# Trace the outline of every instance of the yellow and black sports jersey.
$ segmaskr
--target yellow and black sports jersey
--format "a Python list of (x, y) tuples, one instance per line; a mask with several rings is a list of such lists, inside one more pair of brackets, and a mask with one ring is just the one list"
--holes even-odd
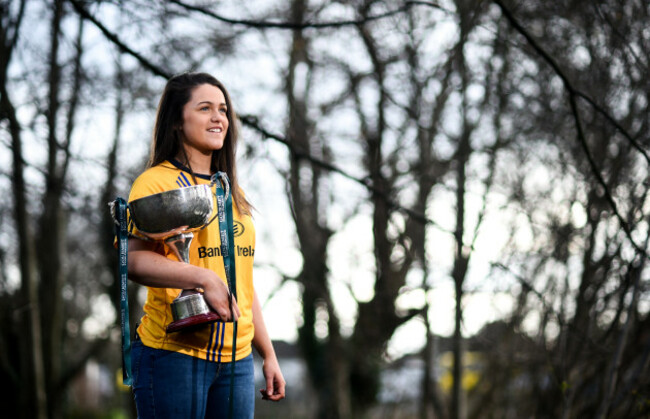
[[(144, 307), (144, 313), (137, 331), (143, 343), (150, 347), (178, 352), (216, 362), (231, 362), (233, 323), (216, 322), (187, 332), (166, 333), (166, 326), (173, 321), (170, 303), (181, 293), (181, 289), (147, 287), (147, 298)], [(235, 264), (237, 300), (241, 313), (238, 323), (237, 348), (235, 358), (239, 360), (249, 355), (254, 332), (252, 310), (254, 293), (253, 282), (253, 263), (255, 248), (255, 232), (251, 217), (239, 213), (233, 202)], [(145, 171), (133, 183), (128, 201), (173, 189), (195, 185), (194, 180), (188, 171), (176, 161), (167, 161)], [(207, 227), (194, 233), (189, 252), (189, 263), (213, 270), (226, 282), (223, 258), (220, 249), (221, 245), (218, 220), (216, 220)], [(197, 184), (210, 184), (209, 176), (195, 175)], [(173, 251), (163, 244), (165, 257), (177, 260)], [(132, 233), (138, 233), (132, 223), (128, 223)], [(214, 208), (217, 208), (215, 199)]]

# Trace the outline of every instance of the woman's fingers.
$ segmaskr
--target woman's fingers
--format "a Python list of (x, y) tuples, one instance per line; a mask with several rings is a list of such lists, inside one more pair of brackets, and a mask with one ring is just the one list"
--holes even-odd
[(241, 315), (241, 312), (234, 297), (230, 293), (229, 289), (222, 280), (218, 276), (214, 275), (214, 277), (210, 284), (214, 284), (204, 289), (204, 295), (209, 305), (219, 316), (224, 321), (237, 321)]
[(240, 311), (235, 298), (233, 296), (232, 299), (229, 296), (225, 305), (219, 305), (219, 308), (215, 308), (213, 307), (219, 316), (223, 321), (237, 321), (241, 315)]

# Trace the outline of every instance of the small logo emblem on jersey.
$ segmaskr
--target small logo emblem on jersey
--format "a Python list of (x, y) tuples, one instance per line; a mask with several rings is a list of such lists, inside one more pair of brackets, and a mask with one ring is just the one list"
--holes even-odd
[(234, 220), (233, 231), (234, 229), (234, 237), (238, 237), (242, 235), (243, 234), (245, 230), (244, 226), (241, 222)]

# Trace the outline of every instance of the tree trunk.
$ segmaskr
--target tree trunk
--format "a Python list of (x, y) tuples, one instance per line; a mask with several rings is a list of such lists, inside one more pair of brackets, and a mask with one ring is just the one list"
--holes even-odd
[[(289, 109), (289, 119), (287, 129), (287, 137), (293, 152), (290, 158), (290, 176), (288, 189), (303, 260), (303, 269), (297, 278), (303, 286), (302, 301), (303, 323), (298, 332), (298, 342), (306, 360), (312, 384), (318, 398), (317, 417), (323, 419), (335, 419), (348, 417), (345, 387), (337, 384), (341, 381), (347, 381), (346, 371), (338, 323), (330, 301), (327, 283), (327, 247), (331, 233), (324, 224), (326, 217), (321, 216), (322, 205), (320, 201), (322, 171), (303, 156), (315, 153), (324, 154), (317, 139), (312, 137), (313, 125), (307, 114), (311, 72), (308, 54), (309, 41), (300, 29), (293, 30), (293, 39), (289, 62), (287, 82), (285, 88)], [(303, 22), (307, 11), (307, 1), (296, 0), (291, 3), (291, 21)], [(324, 339), (316, 335), (317, 312), (324, 309), (328, 312), (328, 337)], [(296, 69), (300, 65), (308, 67), (307, 73), (297, 74)]]
[[(49, 398), (48, 402), (50, 417), (56, 418), (61, 416), (61, 399), (62, 393), (59, 380), (62, 375), (63, 357), (64, 314), (63, 309), (62, 289), (64, 281), (63, 262), (66, 251), (66, 215), (62, 206), (62, 196), (64, 191), (66, 170), (69, 157), (68, 148), (73, 122), (75, 107), (78, 84), (73, 87), (69, 108), (67, 142), (59, 141), (57, 120), (60, 108), (59, 94), (61, 90), (61, 68), (58, 63), (60, 28), (63, 17), (63, 1), (57, 0), (54, 4), (51, 26), (51, 37), (48, 80), (49, 94), (47, 113), (48, 135), (47, 139), (48, 149), (47, 169), (45, 175), (46, 186), (37, 242), (41, 282), (40, 297), (42, 312), (45, 368)], [(77, 56), (78, 61), (81, 53), (79, 48)], [(60, 158), (61, 150), (65, 154)], [(79, 84), (79, 73), (76, 78)], [(77, 72), (79, 64), (77, 60)]]
[[(14, 206), (13, 211), (18, 244), (18, 256), (21, 282), (19, 299), (11, 316), (18, 319), (19, 331), (14, 336), (18, 341), (20, 362), (15, 368), (19, 380), (23, 380), (17, 388), (17, 411), (13, 411), (17, 417), (32, 418), (45, 418), (47, 414), (47, 396), (43, 361), (42, 332), (38, 299), (38, 283), (34, 245), (27, 202), (27, 189), (24, 177), (24, 161), (23, 157), (21, 128), (17, 118), (16, 111), (8, 95), (7, 80), (7, 69), (11, 60), (13, 49), (17, 42), (26, 2), (22, 0), (14, 19), (5, 19), (9, 12), (7, 3), (0, 5), (3, 17), (0, 21), (0, 75), (0, 121), (7, 121), (11, 139), (12, 161), (12, 172), (11, 177)], [(9, 406), (8, 412), (12, 411)]]
[(9, 126), (12, 142), (12, 157), (13, 169), (12, 178), (14, 205), (14, 214), (18, 239), (21, 282), (21, 293), (22, 303), (19, 310), (21, 317), (22, 330), (20, 343), (21, 349), (21, 376), (29, 380), (20, 393), (20, 400), (21, 412), (25, 418), (32, 417), (45, 418), (47, 414), (47, 399), (42, 337), (42, 330), (39, 304), (37, 270), (33, 239), (33, 234), (30, 228), (30, 217), (27, 206), (27, 191), (23, 173), (24, 169), (24, 161), (22, 155), (22, 146), (21, 129), (17, 120), (15, 110), (7, 94), (6, 86), (2, 84), (0, 95), (0, 114), (9, 121)]

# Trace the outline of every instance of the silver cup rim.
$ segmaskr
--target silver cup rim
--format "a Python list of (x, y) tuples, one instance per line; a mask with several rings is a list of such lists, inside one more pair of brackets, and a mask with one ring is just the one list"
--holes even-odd
[(129, 202), (129, 205), (154, 197), (158, 197), (166, 195), (175, 195), (179, 193), (179, 191), (187, 190), (200, 189), (206, 189), (210, 190), (210, 185), (202, 184), (200, 185), (193, 185), (185, 187), (173, 189), (152, 194), (135, 199)]

